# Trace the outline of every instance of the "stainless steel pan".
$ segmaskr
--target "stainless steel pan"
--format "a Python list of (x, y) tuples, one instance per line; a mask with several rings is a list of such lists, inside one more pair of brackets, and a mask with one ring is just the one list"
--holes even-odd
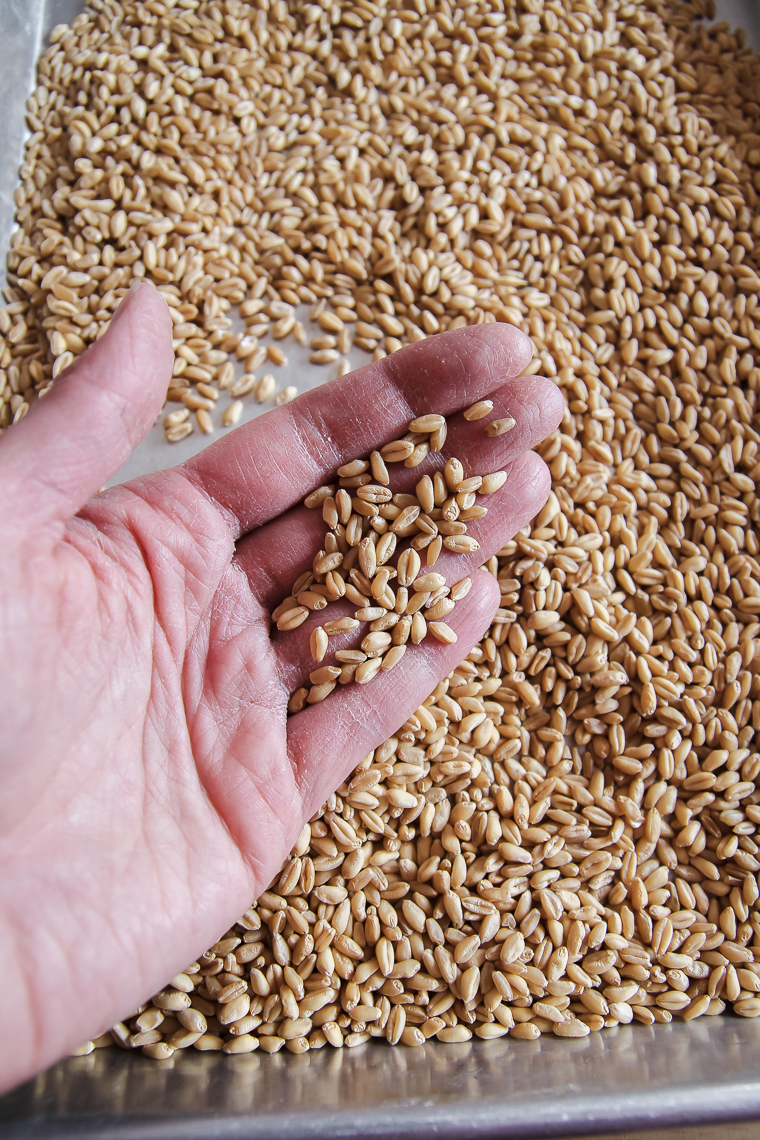
[[(681, 1025), (621, 1027), (578, 1040), (500, 1041), (393, 1050), (368, 1044), (355, 1050), (322, 1050), (301, 1056), (238, 1056), (186, 1053), (161, 1064), (111, 1049), (67, 1060), (0, 1101), (0, 1137), (9, 1138), (107, 1137), (116, 1140), (303, 1140), (308, 1137), (437, 1137), (442, 1138), (550, 1137), (760, 1119), (760, 1022), (724, 1016)], [(48, 30), (79, 12), (79, 0), (0, 0), (0, 154), (0, 239), (5, 247), (12, 228), (12, 195), (24, 137), (24, 101), (33, 88), (35, 60)], [(746, 28), (750, 42), (760, 46), (760, 0), (717, 0), (718, 18)], [(184, 457), (157, 436), (141, 447), (123, 475), (168, 465)], [(297, 358), (300, 388), (319, 383), (326, 375), (314, 369), (306, 373)]]

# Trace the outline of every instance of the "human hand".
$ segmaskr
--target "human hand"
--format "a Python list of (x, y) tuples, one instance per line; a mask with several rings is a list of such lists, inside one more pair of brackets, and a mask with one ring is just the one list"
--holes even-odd
[[(368, 752), (392, 734), (483, 635), (500, 600), (495, 580), (478, 568), (541, 508), (549, 491), (549, 472), (531, 448), (557, 426), (564, 408), (555, 384), (535, 377), (516, 379), (532, 356), (528, 339), (511, 326), (492, 324), (436, 336), (306, 394), (231, 433), (184, 465), (96, 494), (146, 433), (162, 405), (173, 362), (169, 311), (152, 286), (144, 284), (124, 301), (108, 331), (0, 441), (0, 928), (13, 982), (4, 988), (0, 1082), (7, 1087), (41, 1069), (129, 1012), (216, 940), (272, 880), (306, 820)], [(470, 556), (443, 553), (436, 567), (451, 583), (470, 573), (474, 588), (448, 620), (459, 637), (454, 646), (425, 642), (368, 685), (339, 687), (326, 701), (286, 719), (287, 697), (314, 669), (307, 641), (318, 615), (290, 634), (270, 628), (269, 614), (311, 562), (326, 530), (320, 514), (298, 504), (343, 463), (403, 434), (411, 417), (431, 410), (451, 416), (447, 446), (414, 470), (393, 469), (393, 490), (408, 489), (455, 453), (470, 474), (507, 469), (507, 484), (488, 500), (489, 514), (470, 528), (481, 548)], [(486, 396), (517, 421), (512, 433), (493, 439), (455, 412)]]

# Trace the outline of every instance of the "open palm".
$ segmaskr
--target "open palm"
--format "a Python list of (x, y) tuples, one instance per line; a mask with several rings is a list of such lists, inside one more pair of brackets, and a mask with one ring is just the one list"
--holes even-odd
[[(304, 823), (365, 754), (394, 731), (483, 634), (500, 599), (494, 579), (476, 569), (537, 512), (549, 491), (549, 472), (530, 448), (555, 427), (562, 413), (562, 399), (553, 383), (533, 377), (515, 380), (531, 357), (528, 339), (508, 325), (486, 325), (436, 337), (331, 383), (234, 431), (187, 464), (96, 494), (147, 431), (162, 403), (172, 365), (171, 326), (167, 308), (151, 285), (143, 285), (126, 299), (108, 332), (0, 442), (0, 935), (15, 984), (4, 987), (0, 1083), (7, 1086), (45, 1066), (130, 1011), (221, 935), (274, 876)], [(311, 562), (325, 532), (320, 514), (298, 504), (339, 465), (399, 436), (411, 417), (429, 410), (451, 415), (448, 447), (415, 470), (392, 469), (392, 489), (404, 491), (455, 453), (470, 474), (508, 469), (508, 483), (489, 500), (489, 514), (472, 528), (481, 550), (468, 556), (445, 552), (436, 566), (451, 583), (470, 572), (474, 587), (449, 620), (460, 638), (454, 646), (425, 642), (369, 685), (340, 687), (325, 701), (286, 720), (287, 698), (313, 668), (307, 641), (318, 615), (292, 633), (277, 633), (268, 616)], [(493, 439), (455, 412), (487, 395), (518, 424), (509, 435)]]

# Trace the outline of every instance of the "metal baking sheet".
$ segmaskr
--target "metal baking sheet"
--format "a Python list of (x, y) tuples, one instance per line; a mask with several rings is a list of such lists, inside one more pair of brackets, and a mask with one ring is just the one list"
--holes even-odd
[[(727, 1016), (684, 1024), (621, 1027), (578, 1040), (500, 1041), (392, 1050), (373, 1043), (353, 1050), (324, 1049), (297, 1057), (289, 1054), (232, 1056), (185, 1051), (162, 1063), (112, 1049), (66, 1060), (0, 1100), (0, 1134), (8, 1140), (69, 1137), (105, 1137), (121, 1140), (295, 1140), (312, 1137), (372, 1137), (542, 1138), (712, 1124), (760, 1118), (760, 1023)], [(78, 0), (0, 0), (0, 151), (5, 159), (0, 175), (0, 241), (5, 248), (12, 229), (12, 195), (24, 140), (24, 102), (34, 85), (34, 63), (51, 26), (70, 21), (82, 7)], [(211, 441), (197, 432), (181, 445), (167, 446), (156, 427), (115, 477), (115, 481), (178, 463)], [(329, 379), (330, 370), (308, 365), (308, 351), (288, 341), (289, 365), (275, 370), (279, 387), (295, 383), (301, 391)], [(760, 46), (760, 2), (756, 0), (717, 0), (717, 18), (747, 29), (749, 42)], [(367, 356), (358, 352), (351, 363), (362, 364)], [(252, 405), (245, 418), (266, 410)]]
[(163, 1063), (109, 1049), (66, 1061), (0, 1101), (0, 1134), (14, 1140), (106, 1137), (115, 1140), (281, 1140), (437, 1137), (441, 1140), (527, 1140), (628, 1130), (729, 1122), (760, 1116), (760, 1082), (756, 1065), (760, 1049), (760, 1022), (725, 1017), (655, 1027), (623, 1026), (576, 1040), (545, 1037), (531, 1043), (504, 1040), (451, 1046), (430, 1043), (418, 1049), (394, 1049), (371, 1043), (352, 1050), (326, 1048), (297, 1057), (287, 1053), (230, 1057), (186, 1050)]

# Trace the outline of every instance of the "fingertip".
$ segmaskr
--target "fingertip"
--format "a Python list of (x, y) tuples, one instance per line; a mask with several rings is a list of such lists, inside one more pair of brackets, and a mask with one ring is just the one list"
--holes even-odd
[(510, 502), (507, 516), (509, 520), (508, 528), (510, 538), (535, 518), (547, 501), (551, 488), (551, 474), (545, 461), (534, 451), (530, 451), (518, 457), (509, 467), (508, 494)]
[(469, 341), (470, 365), (473, 372), (491, 374), (497, 382), (509, 380), (519, 376), (529, 364), (533, 356), (533, 346), (529, 337), (514, 325), (496, 322), (471, 326), (453, 333), (444, 335), (455, 337), (462, 334)]
[(173, 325), (168, 302), (151, 281), (142, 278), (134, 281), (116, 310), (103, 340), (117, 342), (126, 337), (130, 338), (129, 349), (138, 351), (142, 357), (151, 358), (153, 367), (158, 370), (166, 367), (170, 374), (173, 361), (172, 331)]
[(16, 484), (15, 501), (34, 505), (18, 512), (21, 516), (33, 510), (35, 517), (63, 519), (81, 509), (86, 500), (115, 473), (138, 442), (144, 438), (162, 408), (173, 369), (172, 323), (166, 302), (151, 283), (142, 282), (126, 294), (103, 334), (57, 377), (45, 399), (37, 401), (3, 445), (4, 487)]
[(561, 422), (566, 408), (566, 402), (561, 390), (553, 380), (540, 376), (531, 377), (534, 387), (534, 398), (541, 411), (542, 425), (545, 429), (545, 434), (549, 434), (557, 428)]
[[(542, 377), (532, 375), (509, 378), (504, 384), (491, 390), (489, 397), (493, 403), (493, 412), (489, 414), (489, 420), (509, 416), (515, 421), (513, 429), (502, 435), (488, 438), (493, 461), (504, 464), (544, 441), (557, 427), (561, 421), (565, 410), (564, 397), (555, 383)], [(449, 447), (453, 446), (454, 440), (465, 450), (475, 448), (478, 452), (486, 445), (483, 436), (487, 421), (476, 421), (472, 424), (465, 422), (459, 423), (450, 435)]]
[(373, 367), (388, 377), (399, 389), (407, 391), (414, 407), (417, 388), (428, 400), (431, 383), (439, 388), (444, 381), (449, 394), (447, 402), (451, 411), (466, 406), (494, 385), (501, 385), (519, 376), (532, 358), (533, 350), (530, 339), (516, 326), (498, 323), (468, 326), (441, 333), (410, 345), (386, 358), (378, 364), (366, 366), (368, 370)]
[(533, 358), (534, 352), (534, 347), (530, 338), (517, 327), (503, 323), (498, 323), (493, 326), (485, 326), (498, 329), (507, 349), (511, 353), (513, 374), (518, 375), (523, 372)]
[[(543, 504), (551, 489), (551, 474), (545, 461), (534, 451), (528, 451), (515, 459), (510, 468), (509, 486), (514, 490), (518, 490), (520, 497), (525, 501), (525, 509), (535, 514)], [(542, 502), (536, 508), (535, 503), (543, 496)], [(527, 518), (534, 517), (530, 513)]]
[(150, 281), (139, 279), (134, 282), (119, 304), (106, 331), (79, 362), (82, 379), (111, 390), (124, 407), (124, 416), (131, 447), (144, 436), (163, 406), (173, 367), (172, 321), (167, 301)]
[(478, 612), (487, 613), (492, 616), (494, 610), (498, 607), (501, 596), (496, 577), (482, 566), (471, 575), (473, 585), (469, 596), (471, 603), (476, 607)]

